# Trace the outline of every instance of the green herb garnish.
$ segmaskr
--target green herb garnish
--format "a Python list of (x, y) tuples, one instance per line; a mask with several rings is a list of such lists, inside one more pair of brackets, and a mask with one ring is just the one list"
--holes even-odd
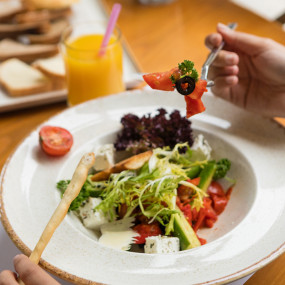
[(197, 71), (194, 67), (194, 63), (193, 62), (188, 60), (184, 60), (183, 62), (178, 64), (178, 67), (182, 74), (181, 78), (185, 76), (189, 76), (193, 78), (196, 81), (194, 82), (198, 81), (199, 75)]

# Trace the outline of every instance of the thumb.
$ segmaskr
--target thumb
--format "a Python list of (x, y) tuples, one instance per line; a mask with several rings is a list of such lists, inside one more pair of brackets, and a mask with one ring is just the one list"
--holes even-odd
[(30, 261), (30, 259), (24, 255), (21, 254), (14, 257), (14, 266), (16, 271), (19, 275), (20, 279), (26, 284), (24, 285), (58, 285), (60, 284), (56, 281), (47, 273), (37, 265)]
[(263, 51), (267, 48), (267, 42), (265, 38), (264, 38), (249, 34), (235, 31), (231, 29), (227, 26), (221, 23), (218, 23), (217, 27), (217, 31), (222, 35), (225, 42), (227, 46), (236, 51), (239, 51), (249, 55), (252, 56), (256, 55)]

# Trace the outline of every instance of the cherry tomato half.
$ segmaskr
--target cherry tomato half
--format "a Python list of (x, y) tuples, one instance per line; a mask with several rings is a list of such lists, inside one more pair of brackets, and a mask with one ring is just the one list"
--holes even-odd
[(60, 156), (64, 155), (69, 151), (72, 146), (73, 142), (73, 138), (70, 132), (67, 130), (63, 128), (54, 126), (43, 126), (40, 130), (39, 135), (39, 139), (41, 148), (42, 148), (45, 153), (51, 156)]

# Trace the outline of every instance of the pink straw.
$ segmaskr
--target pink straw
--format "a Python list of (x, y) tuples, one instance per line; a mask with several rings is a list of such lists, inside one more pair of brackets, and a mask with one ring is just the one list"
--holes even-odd
[(117, 3), (115, 3), (112, 8), (111, 14), (110, 17), (104, 37), (98, 54), (99, 56), (103, 56), (104, 55), (106, 51), (106, 47), (107, 47), (112, 34), (116, 24), (118, 17), (120, 13), (121, 8), (121, 4)]

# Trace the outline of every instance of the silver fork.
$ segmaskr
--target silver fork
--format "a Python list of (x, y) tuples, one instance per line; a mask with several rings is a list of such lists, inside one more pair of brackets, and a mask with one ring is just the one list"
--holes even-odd
[[(201, 77), (200, 78), (207, 81), (207, 87), (211, 87), (214, 86), (214, 81), (208, 81), (207, 79), (208, 73), (209, 68), (212, 63), (216, 57), (218, 53), (224, 46), (224, 41), (222, 41), (222, 43), (216, 48), (214, 48), (208, 56), (205, 62), (202, 67), (201, 73)], [(134, 88), (144, 81), (142, 77), (145, 73), (136, 73), (131, 75), (125, 83), (126, 87), (126, 89), (130, 89)], [(229, 25), (228, 23), (228, 27), (232, 29), (236, 29), (237, 23), (230, 23)]]
[[(208, 75), (209, 68), (212, 63), (216, 57), (219, 52), (220, 51), (221, 51), (224, 46), (225, 42), (223, 40), (220, 45), (216, 48), (212, 49), (211, 53), (208, 56), (205, 62), (202, 67), (201, 73), (201, 77), (200, 78), (207, 81), (207, 87), (211, 87), (214, 86), (214, 81), (210, 80), (207, 79)], [(234, 23), (230, 23), (227, 25), (229, 28), (234, 30), (237, 27), (237, 23), (233, 22)]]

